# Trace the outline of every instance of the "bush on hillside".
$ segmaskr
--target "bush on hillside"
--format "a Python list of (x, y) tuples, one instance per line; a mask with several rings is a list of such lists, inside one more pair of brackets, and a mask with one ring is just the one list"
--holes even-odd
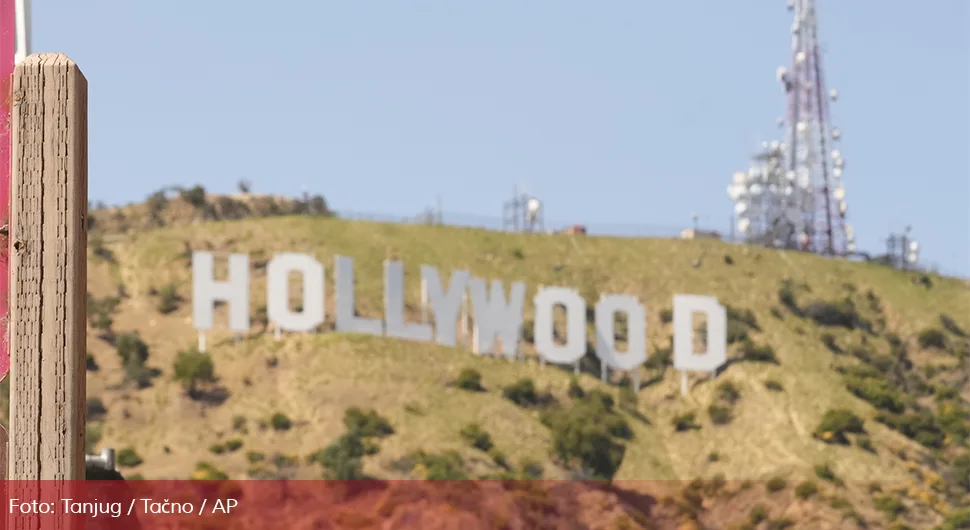
[(838, 345), (835, 337), (830, 333), (823, 333), (821, 336), (821, 340), (823, 344), (829, 351), (835, 354), (839, 354), (843, 353), (842, 349)]
[(159, 291), (158, 296), (158, 309), (161, 314), (169, 314), (175, 312), (179, 307), (182, 300), (178, 293), (175, 285), (171, 283), (164, 285)]
[(620, 441), (632, 439), (633, 432), (626, 420), (615, 411), (612, 397), (600, 391), (593, 390), (568, 408), (551, 411), (543, 416), (542, 421), (552, 431), (552, 452), (565, 467), (575, 469), (585, 476), (604, 479), (611, 479), (619, 467), (625, 454), (625, 447)]
[(348, 431), (356, 433), (363, 438), (383, 438), (391, 435), (395, 432), (389, 421), (372, 409), (365, 412), (358, 408), (352, 407), (345, 411), (343, 422)]
[(568, 396), (573, 399), (580, 399), (585, 396), (585, 392), (581, 385), (576, 377), (572, 377), (569, 382), (567, 393)]
[(953, 334), (957, 336), (962, 338), (966, 338), (967, 334), (957, 323), (953, 318), (946, 314), (940, 314), (940, 322), (943, 328)]
[(534, 382), (529, 378), (524, 378), (512, 384), (507, 386), (503, 389), (503, 397), (522, 407), (537, 406), (540, 402), (540, 397), (535, 388)]
[(481, 375), (477, 370), (470, 368), (466, 368), (461, 371), (456, 381), (456, 386), (463, 390), (475, 392), (480, 392), (485, 390), (481, 383), (482, 379)]
[(212, 383), (217, 380), (212, 359), (208, 353), (201, 353), (194, 347), (187, 350), (179, 351), (173, 364), (175, 381), (179, 381), (192, 399), (197, 397), (200, 384)]
[(460, 436), (467, 444), (476, 449), (486, 452), (493, 448), (493, 442), (490, 434), (483, 429), (478, 423), (471, 423), (464, 426), (460, 431)]
[(328, 480), (358, 480), (363, 478), (363, 464), (362, 460), (366, 453), (365, 447), (361, 438), (354, 433), (350, 432), (344, 434), (320, 452), (310, 457), (324, 468), (324, 478)]
[(742, 342), (741, 351), (743, 359), (747, 361), (768, 363), (775, 364), (779, 364), (773, 348), (769, 344), (760, 345), (754, 344), (750, 339), (746, 339)]
[(865, 434), (864, 425), (862, 419), (852, 412), (846, 409), (834, 409), (826, 412), (813, 433), (814, 437), (826, 443), (831, 443), (847, 445), (849, 442), (847, 434)]
[(292, 426), (292, 422), (289, 417), (284, 414), (280, 412), (275, 412), (270, 418), (269, 424), (273, 429), (277, 431), (285, 431), (289, 430)]
[(850, 393), (872, 404), (874, 407), (894, 413), (901, 413), (905, 410), (905, 406), (902, 395), (886, 381), (872, 378), (846, 377), (846, 386)]
[(782, 477), (772, 477), (766, 482), (765, 486), (767, 491), (771, 493), (775, 493), (779, 492), (783, 490), (787, 487), (787, 481)]
[(941, 330), (934, 328), (930, 328), (921, 331), (918, 336), (918, 343), (921, 348), (926, 349), (946, 349), (947, 345), (947, 339), (945, 334)]
[(732, 381), (723, 381), (716, 387), (716, 394), (717, 398), (726, 402), (732, 405), (736, 403), (740, 398), (741, 395), (740, 390)]
[(149, 348), (136, 332), (126, 332), (118, 335), (115, 342), (116, 349), (123, 366), (126, 366), (133, 363), (144, 364), (147, 360), (149, 356)]
[(784, 390), (783, 385), (778, 381), (774, 379), (769, 379), (764, 382), (766, 389), (777, 392), (780, 392)]
[(779, 303), (794, 313), (798, 314), (799, 309), (794, 291), (790, 283), (784, 283), (779, 289), (777, 294)]
[(207, 203), (206, 200), (206, 189), (200, 185), (195, 186), (187, 189), (183, 189), (179, 191), (180, 197), (186, 202), (196, 208), (201, 209), (205, 207)]
[(116, 459), (117, 465), (121, 467), (135, 467), (143, 463), (143, 460), (134, 449), (130, 447), (126, 447), (117, 452)]
[(850, 330), (855, 329), (864, 323), (855, 306), (851, 299), (846, 298), (841, 303), (833, 303), (825, 301), (813, 301), (803, 308), (802, 314), (820, 326), (833, 327), (842, 327)]
[(712, 422), (716, 425), (724, 425), (730, 423), (732, 416), (730, 408), (714, 404), (713, 404), (708, 407), (708, 413)]
[(671, 422), (677, 432), (682, 432), (696, 429), (700, 429), (700, 425), (697, 424), (696, 419), (696, 414), (693, 412), (688, 412), (674, 416)]
[(818, 464), (813, 468), (817, 477), (823, 480), (830, 482), (837, 483), (835, 484), (841, 483), (839, 479), (828, 463), (824, 463)]
[(944, 430), (932, 413), (924, 411), (910, 413), (898, 414), (880, 412), (876, 417), (876, 421), (881, 423), (928, 448), (935, 449), (941, 448), (946, 437)]
[(422, 453), (419, 462), (422, 467), (425, 480), (450, 480), (454, 481), (467, 479), (467, 473), (465, 470), (465, 463), (460, 454), (454, 451), (446, 451), (436, 454), (428, 454)]
[(796, 486), (795, 492), (796, 497), (802, 500), (806, 500), (812, 497), (818, 493), (818, 486), (812, 481), (805, 481)]
[(102, 400), (97, 397), (89, 397), (86, 401), (86, 414), (88, 420), (96, 420), (101, 418), (108, 412)]

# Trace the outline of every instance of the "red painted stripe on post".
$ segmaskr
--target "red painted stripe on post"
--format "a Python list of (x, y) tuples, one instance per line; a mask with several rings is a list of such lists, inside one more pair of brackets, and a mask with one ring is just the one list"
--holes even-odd
[[(16, 0), (0, 0), (0, 225), (6, 226), (9, 222), (10, 206), (11, 156), (12, 149), (10, 127), (11, 82), (15, 64), (16, 38)], [(9, 310), (9, 242), (6, 237), (0, 237), (0, 381), (6, 376), (10, 367), (9, 354), (8, 320)]]

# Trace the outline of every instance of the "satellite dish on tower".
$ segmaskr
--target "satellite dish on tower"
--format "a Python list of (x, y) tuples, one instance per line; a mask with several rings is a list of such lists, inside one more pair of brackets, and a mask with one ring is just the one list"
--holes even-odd
[(535, 221), (541, 211), (542, 207), (541, 201), (535, 198), (529, 198), (526, 204), (526, 214), (527, 218), (530, 222)]

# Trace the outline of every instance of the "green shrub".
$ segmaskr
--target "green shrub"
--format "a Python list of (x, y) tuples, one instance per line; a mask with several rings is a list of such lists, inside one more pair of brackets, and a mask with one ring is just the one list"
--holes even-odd
[(195, 347), (178, 352), (173, 368), (175, 380), (180, 382), (191, 398), (197, 397), (200, 383), (211, 383), (217, 380), (212, 359), (208, 353), (201, 353)]
[(104, 416), (108, 412), (102, 400), (97, 397), (91, 397), (86, 400), (86, 412), (88, 420), (97, 420)]
[(572, 377), (570, 380), (567, 393), (570, 398), (575, 399), (580, 399), (585, 396), (585, 392), (581, 385), (576, 377)]
[(851, 299), (846, 298), (841, 303), (834, 303), (823, 301), (815, 301), (808, 304), (802, 311), (803, 315), (821, 326), (832, 327), (842, 327), (851, 330), (861, 326), (865, 322), (858, 313)]
[(243, 446), (243, 440), (239, 438), (233, 438), (225, 442), (225, 447), (228, 452), (235, 452)]
[(867, 436), (863, 435), (859, 435), (856, 439), (856, 445), (865, 451), (872, 453), (876, 453), (875, 447), (873, 445), (871, 439)]
[(143, 463), (143, 460), (134, 449), (130, 447), (127, 447), (120, 450), (116, 455), (116, 462), (118, 466), (125, 467), (135, 467)]
[(917, 340), (920, 347), (924, 349), (946, 349), (947, 345), (947, 339), (945, 334), (940, 330), (935, 328), (931, 328), (920, 331)]
[(824, 463), (818, 464), (813, 468), (817, 477), (821, 479), (829, 482), (838, 483), (839, 479), (835, 473), (831, 468), (828, 463)]
[(285, 431), (289, 430), (292, 426), (292, 421), (284, 414), (279, 412), (275, 412), (270, 418), (269, 422), (272, 428), (277, 431)]
[(383, 438), (391, 435), (395, 432), (389, 421), (381, 416), (374, 410), (372, 409), (365, 412), (358, 408), (352, 407), (345, 411), (343, 422), (348, 431), (355, 432), (362, 438)]
[(490, 435), (477, 423), (471, 423), (464, 426), (460, 431), (461, 438), (469, 445), (481, 451), (486, 452), (493, 448), (493, 443)]
[(255, 451), (250, 451), (246, 453), (247, 462), (254, 464), (265, 460), (265, 456), (263, 453)]
[(324, 467), (324, 478), (331, 480), (358, 480), (363, 478), (363, 466), (362, 459), (367, 453), (363, 442), (356, 432), (349, 432), (344, 434), (323, 450), (311, 455), (310, 459)]
[(485, 390), (481, 383), (482, 378), (480, 373), (476, 370), (467, 367), (466, 369), (462, 370), (457, 379), (456, 386), (461, 389), (474, 392), (480, 392)]
[(118, 335), (115, 342), (116, 349), (123, 366), (126, 366), (133, 363), (144, 364), (147, 360), (149, 356), (149, 349), (146, 343), (140, 337), (136, 332), (125, 332)]
[(681, 432), (696, 429), (700, 429), (700, 427), (696, 422), (696, 415), (693, 411), (677, 415), (672, 420), (672, 424), (677, 432)]
[(670, 308), (665, 308), (659, 313), (660, 319), (663, 324), (670, 324), (673, 320), (673, 312)]
[(967, 337), (967, 333), (958, 325), (954, 319), (949, 316), (945, 314), (940, 314), (940, 320), (941, 324), (944, 329), (957, 336), (963, 338)]
[(446, 451), (439, 454), (432, 454), (424, 455), (421, 462), (426, 470), (426, 480), (463, 480), (467, 479), (467, 474), (464, 468), (464, 460), (457, 452), (451, 451)]
[(773, 349), (770, 345), (756, 345), (751, 340), (747, 340), (742, 341), (742, 354), (744, 359), (748, 361), (778, 364), (778, 362)]
[(507, 386), (503, 389), (503, 396), (507, 399), (520, 406), (525, 407), (534, 406), (539, 404), (539, 397), (536, 391), (535, 386), (532, 380), (528, 378), (524, 378), (511, 385)]
[(913, 440), (931, 449), (938, 449), (942, 447), (946, 435), (942, 427), (931, 413), (927, 411), (923, 411), (915, 413), (894, 414), (881, 411), (876, 417), (877, 421)]
[(864, 425), (862, 419), (852, 412), (846, 409), (834, 409), (826, 412), (813, 433), (813, 436), (827, 443), (848, 444), (847, 434), (865, 434)]
[(784, 390), (783, 385), (775, 379), (769, 379), (764, 382), (766, 389), (773, 391), (780, 392)]
[(620, 465), (625, 454), (625, 446), (619, 441), (632, 439), (634, 433), (625, 419), (615, 411), (612, 397), (600, 391), (594, 390), (568, 408), (551, 411), (542, 417), (543, 423), (550, 428), (552, 437), (552, 453), (565, 467), (575, 469), (586, 475), (603, 479), (611, 479)]
[(205, 207), (207, 203), (206, 198), (206, 191), (201, 185), (197, 185), (191, 188), (180, 190), (179, 194), (183, 200), (198, 209), (201, 209)]
[(195, 480), (212, 481), (228, 480), (228, 475), (220, 469), (206, 462), (200, 462), (196, 464), (196, 469), (191, 478)]
[(708, 413), (712, 422), (716, 425), (724, 425), (730, 423), (732, 417), (730, 408), (712, 404), (708, 408)]
[(497, 465), (507, 470), (511, 469), (506, 456), (500, 449), (493, 447), (488, 451), (488, 455), (493, 462)]
[(804, 481), (797, 485), (795, 489), (795, 493), (796, 497), (802, 500), (806, 500), (812, 497), (817, 494), (818, 490), (818, 486), (812, 481)]
[(92, 354), (89, 351), (86, 355), (86, 371), (98, 372), (100, 368), (96, 361), (96, 360)]
[(220, 444), (214, 444), (209, 447), (209, 451), (212, 453), (217, 455), (226, 452), (226, 448), (224, 445)]
[(526, 458), (520, 461), (519, 465), (520, 473), (525, 477), (535, 480), (541, 479), (544, 473), (544, 470), (541, 464), (534, 460)]
[(901, 515), (907, 511), (905, 505), (895, 496), (881, 494), (874, 497), (873, 502), (874, 507), (883, 513), (888, 519), (892, 521), (896, 519)]
[(723, 381), (716, 387), (716, 394), (718, 398), (732, 405), (736, 403), (740, 398), (740, 391), (734, 383), (730, 381)]
[(835, 337), (830, 333), (823, 333), (821, 336), (821, 340), (828, 350), (835, 354), (839, 354), (843, 353), (842, 349), (838, 345)]
[(161, 314), (169, 314), (177, 311), (182, 300), (178, 293), (175, 284), (169, 283), (162, 287), (159, 291), (158, 309)]
[(775, 493), (779, 492), (783, 490), (787, 487), (787, 482), (784, 478), (780, 477), (772, 477), (766, 482), (765, 486), (767, 491), (771, 493)]
[(768, 519), (769, 515), (768, 509), (764, 505), (759, 503), (753, 506), (750, 511), (748, 521), (753, 525), (757, 525), (763, 522)]
[(799, 308), (794, 291), (789, 283), (785, 283), (778, 289), (778, 300), (781, 305), (787, 308), (794, 313), (799, 313)]
[(905, 409), (905, 405), (902, 397), (899, 392), (892, 387), (888, 382), (871, 378), (850, 377), (846, 377), (846, 386), (850, 393), (872, 404), (874, 407), (894, 413), (902, 413)]

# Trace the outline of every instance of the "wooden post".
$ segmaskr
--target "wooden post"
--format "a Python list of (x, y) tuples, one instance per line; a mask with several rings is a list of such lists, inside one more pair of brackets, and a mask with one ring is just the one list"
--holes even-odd
[(16, 481), (55, 480), (79, 480), (85, 477), (85, 448), (87, 232), (87, 82), (75, 63), (63, 54), (33, 54), (15, 67), (12, 91), (12, 161), (10, 237), (10, 318), (11, 386), (8, 479)]

